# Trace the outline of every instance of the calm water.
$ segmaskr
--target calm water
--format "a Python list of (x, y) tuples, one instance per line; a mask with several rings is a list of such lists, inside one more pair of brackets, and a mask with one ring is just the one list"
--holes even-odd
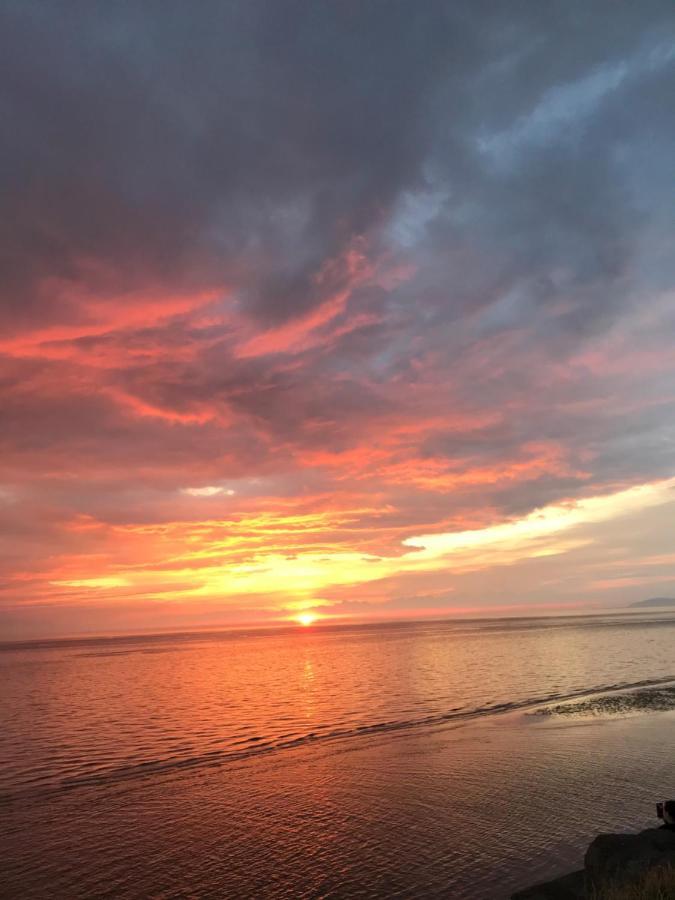
[(132, 638), (17, 645), (0, 650), (0, 779), (5, 853), (0, 861), (1, 895), (15, 897), (408, 896), (497, 897), (525, 876), (570, 864), (585, 836), (603, 827), (631, 827), (651, 811), (651, 797), (675, 789), (669, 755), (674, 728), (671, 713), (559, 723), (522, 715), (543, 702), (629, 685), (675, 679), (675, 616), (652, 615), (412, 624)]

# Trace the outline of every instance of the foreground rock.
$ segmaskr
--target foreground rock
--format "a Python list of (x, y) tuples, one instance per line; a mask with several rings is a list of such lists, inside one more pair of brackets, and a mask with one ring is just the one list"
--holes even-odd
[(519, 891), (512, 895), (512, 900), (584, 900), (592, 895), (593, 891), (610, 884), (627, 885), (643, 876), (645, 872), (656, 867), (675, 866), (675, 830), (647, 829), (637, 834), (602, 834), (595, 838), (586, 851), (583, 870)]

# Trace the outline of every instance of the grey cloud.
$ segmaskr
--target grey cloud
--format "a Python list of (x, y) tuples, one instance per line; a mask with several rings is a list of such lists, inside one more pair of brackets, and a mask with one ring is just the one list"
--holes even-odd
[[(672, 2), (450, 2), (446, 0), (242, 0), (238, 2), (23, 2), (5, 2), (0, 11), (0, 107), (5, 133), (0, 159), (4, 212), (0, 229), (2, 323), (8, 331), (89, 320), (75, 287), (113, 311), (141, 292), (216, 291), (225, 321), (196, 325), (188, 314), (153, 328), (146, 323), (75, 342), (80, 351), (134, 351), (87, 389), (88, 370), (54, 362), (38, 372), (17, 362), (7, 373), (4, 438), (14, 466), (26, 452), (61, 467), (95, 459), (100, 470), (148, 474), (142, 462), (152, 458), (158, 481), (285, 471), (302, 450), (376, 443), (387, 421), (488, 409), (502, 412), (503, 425), (420, 437), (419, 456), (483, 464), (514, 455), (532, 439), (560, 442), (572, 463), (591, 454), (589, 481), (562, 474), (543, 475), (529, 487), (481, 488), (484, 505), (518, 510), (593, 486), (665, 473), (674, 460), (659, 414), (634, 415), (598, 373), (563, 371), (572, 358), (674, 282), (670, 246), (675, 207), (669, 190), (675, 134)], [(229, 314), (265, 328), (306, 313), (348, 281), (339, 264), (321, 287), (315, 276), (357, 237), (363, 237), (367, 255), (409, 265), (410, 275), (395, 287), (361, 286), (352, 293), (337, 325), (368, 311), (370, 324), (314, 348), (295, 351), (297, 369), (271, 357), (237, 359)], [(112, 386), (168, 412), (197, 413), (206, 408), (234, 423), (180, 424), (126, 414), (105, 391)], [(410, 521), (443, 516), (472, 505), (460, 491), (451, 500), (407, 497), (399, 486), (388, 490)], [(662, 375), (645, 384), (649, 396), (673, 389)], [(645, 342), (667, 344), (656, 320)], [(49, 382), (72, 392), (60, 399), (43, 386)], [(17, 387), (34, 379), (38, 388), (31, 399)], [(340, 490), (327, 475), (325, 490)]]
[[(507, 240), (505, 267), (519, 269), (538, 255), (550, 266), (565, 258), (581, 268), (604, 265), (627, 213), (609, 166), (611, 131), (590, 139), (597, 149), (583, 159), (553, 141), (525, 140), (523, 167), (497, 175), (485, 169), (476, 141), (481, 134), (515, 134), (553, 137), (546, 117), (560, 105), (566, 130), (589, 115), (587, 96), (600, 106), (609, 73), (628, 71), (636, 55), (662, 79), (670, 72), (667, 56), (649, 57), (643, 45), (661, 29), (663, 47), (671, 10), (666, 2), (651, 2), (638, 13), (630, 4), (596, 4), (592, 16), (583, 5), (554, 4), (546, 17), (534, 2), (512, 4), (507, 17), (499, 4), (432, 2), (413, 6), (408, 2), (205, 2), (188, 11), (184, 4), (5, 3), (2, 107), (9, 137), (4, 149), (6, 286), (2, 298), (20, 320), (39, 302), (40, 314), (54, 315), (49, 303), (36, 297), (35, 282), (44, 276), (96, 281), (95, 261), (113, 282), (222, 285), (240, 279), (242, 300), (254, 314), (276, 320), (301, 312), (319, 300), (312, 291), (312, 276), (356, 234), (378, 233), (404, 192), (424, 189), (435, 172), (434, 188), (449, 185), (448, 226), (440, 228), (436, 253), (467, 237), (490, 248)], [(490, 76), (497, 63), (515, 58), (511, 66)], [(518, 154), (523, 138), (504, 138)], [(624, 86), (618, 74), (610, 80), (616, 94)]]

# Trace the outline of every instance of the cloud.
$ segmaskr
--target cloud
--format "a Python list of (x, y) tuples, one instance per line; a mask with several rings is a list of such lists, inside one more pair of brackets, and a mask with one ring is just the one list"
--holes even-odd
[(232, 489), (225, 488), (221, 486), (213, 485), (207, 485), (202, 487), (184, 488), (182, 489), (185, 494), (196, 497), (212, 497), (220, 495), (234, 496), (236, 492)]
[[(0, 15), (0, 109), (9, 127), (0, 155), (4, 215), (0, 227), (0, 499), (0, 521), (7, 532), (5, 603), (35, 602), (44, 584), (60, 582), (58, 604), (101, 579), (127, 578), (115, 566), (145, 566), (138, 602), (159, 604), (174, 582), (199, 593), (202, 582), (187, 571), (163, 581), (151, 572), (169, 564), (155, 544), (162, 533), (176, 560), (212, 551), (210, 532), (253, 528), (256, 551), (291, 582), (311, 569), (366, 595), (385, 582), (392, 598), (432, 596), (413, 585), (415, 573), (371, 574), (390, 565), (363, 559), (401, 560), (414, 536), (487, 531), (544, 509), (660, 482), (673, 474), (673, 206), (669, 195), (675, 128), (670, 110), (675, 83), (672, 3), (554, 3), (546, 10), (531, 0), (509, 5), (387, 2), (203, 2), (190, 11), (174, 0), (158, 5), (74, 1), (66, 10), (26, 0), (5, 5)], [(258, 616), (248, 594), (234, 584), (228, 605)], [(123, 603), (133, 603), (133, 583), (96, 591), (126, 591)], [(298, 531), (283, 524), (296, 515), (308, 524)], [(316, 564), (324, 549), (336, 564)]]

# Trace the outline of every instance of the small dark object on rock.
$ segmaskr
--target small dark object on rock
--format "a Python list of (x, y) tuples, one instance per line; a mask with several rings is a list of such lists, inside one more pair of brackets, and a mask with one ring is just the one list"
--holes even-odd
[(660, 801), (656, 805), (657, 817), (663, 820), (664, 824), (663, 828), (671, 828), (675, 829), (675, 800)]

